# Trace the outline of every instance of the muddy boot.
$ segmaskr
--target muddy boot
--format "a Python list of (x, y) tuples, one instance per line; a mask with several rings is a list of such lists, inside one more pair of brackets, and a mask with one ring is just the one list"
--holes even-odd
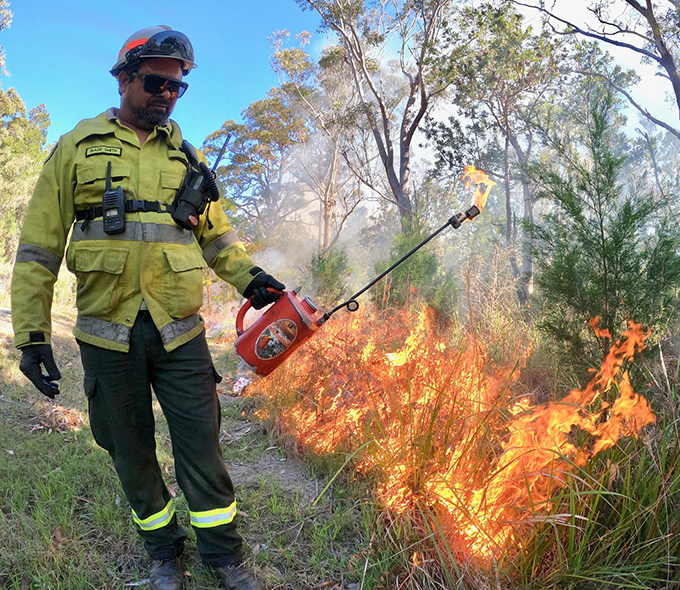
[(182, 590), (183, 586), (183, 573), (178, 565), (176, 557), (175, 559), (152, 560), (150, 576), (150, 590)]
[(246, 567), (241, 563), (238, 563), (227, 566), (214, 566), (214, 570), (218, 574), (227, 590), (263, 590), (262, 586), (257, 581), (255, 575), (252, 570)]

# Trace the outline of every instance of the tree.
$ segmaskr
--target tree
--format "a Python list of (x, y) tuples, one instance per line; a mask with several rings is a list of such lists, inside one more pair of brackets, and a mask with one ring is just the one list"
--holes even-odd
[[(638, 54), (642, 62), (656, 64), (659, 75), (669, 81), (680, 116), (680, 74), (678, 70), (678, 60), (680, 56), (680, 39), (677, 33), (680, 22), (680, 4), (675, 0), (668, 0), (668, 4), (650, 0), (597, 0), (587, 7), (598, 23), (594, 26), (584, 24), (580, 25), (570, 20), (558, 16), (554, 10), (546, 8), (543, 1), (536, 4), (528, 4), (514, 0), (510, 0), (516, 5), (537, 10), (544, 15), (556, 32), (565, 35), (579, 35), (606, 43)], [(671, 125), (654, 116), (634, 99), (629, 91), (617, 84), (616, 80), (604, 75), (600, 72), (590, 72), (594, 75), (604, 77), (616, 91), (621, 92), (638, 111), (646, 118), (680, 138), (680, 128)]]
[(50, 118), (42, 104), (28, 112), (23, 101), (14, 89), (10, 88), (7, 92), (0, 90), (0, 282), (8, 280), (18, 241), (21, 224), (42, 162), (46, 156), (43, 150)]
[[(10, 27), (13, 15), (9, 8), (9, 4), (8, 0), (0, 0), (0, 31), (6, 28)], [(4, 52), (0, 46), (0, 74), (9, 75), (5, 67), (5, 57)]]
[(289, 97), (278, 89), (272, 89), (266, 98), (252, 103), (243, 113), (244, 124), (240, 124), (230, 121), (225, 122), (221, 129), (208, 136), (204, 145), (207, 155), (218, 151), (228, 135), (232, 133), (233, 137), (229, 144), (229, 163), (219, 167), (217, 171), (218, 179), (225, 189), (225, 194), (232, 198), (238, 209), (254, 227), (258, 235), (265, 237), (273, 237), (283, 223), (301, 222), (299, 216), (308, 206), (309, 202), (291, 172), (295, 149), (308, 138), (308, 130), (291, 105)]
[[(500, 157), (487, 172), (504, 181), (506, 214), (505, 239), (508, 245), (514, 244), (516, 229), (512, 201), (512, 184), (518, 181), (522, 191), (522, 219), (529, 224), (533, 221), (533, 188), (524, 168), (532, 156), (536, 141), (536, 120), (547, 103), (552, 102), (560, 92), (563, 79), (561, 64), (566, 58), (565, 44), (555, 40), (544, 30), (536, 34), (522, 23), (522, 16), (507, 3), (499, 7), (487, 2), (477, 7), (468, 7), (456, 12), (445, 26), (432, 74), (438, 78), (437, 86), (451, 85), (453, 104), (457, 107), (473, 134), (486, 133), (498, 134), (501, 139), (497, 144), (491, 142), (492, 148)], [(466, 124), (452, 118), (448, 125), (430, 121), (428, 136), (436, 141), (444, 156), (459, 165), (461, 158), (451, 157), (451, 135), (460, 137)], [(526, 305), (532, 272), (529, 239), (525, 234), (523, 239), (521, 272), (513, 255), (511, 259), (516, 277), (520, 277), (519, 300)]]
[(284, 48), (283, 44), (289, 36), (288, 31), (277, 31), (271, 39), (274, 51), (271, 59), (272, 65), (279, 79), (280, 90), (288, 95), (299, 117), (304, 119), (308, 132), (308, 138), (299, 144), (294, 153), (298, 165), (293, 169), (293, 173), (319, 203), (319, 245), (322, 254), (329, 251), (338, 239), (345, 223), (361, 202), (363, 195), (358, 181), (344, 163), (344, 156), (352, 143), (356, 130), (355, 125), (348, 125), (342, 114), (343, 106), (353, 103), (352, 86), (347, 84), (347, 73), (342, 64), (328, 59), (328, 54), (325, 50), (319, 67), (303, 49), (310, 37), (305, 31), (295, 37), (300, 41), (300, 47)]
[(536, 196), (552, 206), (551, 211), (532, 227), (535, 260), (537, 265), (536, 282), (543, 326), (557, 339), (570, 345), (575, 356), (582, 357), (592, 336), (582, 328), (595, 317), (600, 317), (600, 327), (608, 331), (609, 337), (599, 336), (598, 341), (606, 353), (612, 341), (620, 336), (630, 319), (652, 327), (663, 325), (674, 313), (680, 285), (680, 232), (675, 224), (668, 223), (662, 199), (637, 184), (632, 176), (623, 177), (627, 157), (616, 148), (625, 140), (619, 130), (621, 117), (610, 88), (594, 82), (589, 93), (581, 95), (588, 109), (573, 111), (571, 142), (566, 142), (560, 137), (548, 137), (554, 149), (553, 157), (532, 166), (529, 171), (540, 187)]
[(349, 68), (358, 99), (358, 108), (352, 111), (364, 119), (370, 132), (384, 170), (390, 191), (390, 198), (398, 208), (403, 229), (407, 229), (412, 216), (411, 189), (411, 148), (416, 130), (445, 88), (429, 83), (430, 59), (436, 46), (445, 10), (452, 0), (296, 0), (303, 10), (314, 10), (321, 16), (324, 30), (335, 33), (339, 43), (339, 55)]

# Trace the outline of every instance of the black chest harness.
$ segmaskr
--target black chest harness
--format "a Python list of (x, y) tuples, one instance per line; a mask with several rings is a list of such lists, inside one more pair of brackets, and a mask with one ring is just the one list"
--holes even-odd
[[(90, 221), (100, 217), (104, 219), (104, 233), (113, 234), (125, 232), (125, 214), (129, 212), (144, 212), (169, 213), (177, 224), (184, 229), (193, 230), (198, 224), (200, 216), (209, 206), (210, 202), (219, 200), (219, 190), (216, 183), (214, 170), (226, 147), (226, 142), (214, 167), (211, 171), (204, 162), (199, 162), (195, 149), (185, 139), (179, 149), (186, 155), (189, 162), (183, 183), (172, 204), (156, 201), (126, 199), (120, 186), (113, 190), (111, 184), (111, 162), (109, 161), (107, 170), (106, 189), (103, 195), (101, 206), (94, 206), (75, 212), (76, 220), (83, 222), (79, 228), (84, 232)], [(209, 229), (213, 227), (207, 213), (206, 218)]]

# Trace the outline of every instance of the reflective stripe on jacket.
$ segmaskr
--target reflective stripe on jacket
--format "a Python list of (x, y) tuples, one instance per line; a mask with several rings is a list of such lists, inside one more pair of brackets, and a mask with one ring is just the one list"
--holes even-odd
[(145, 302), (168, 352), (194, 337), (204, 328), (198, 313), (203, 301), (203, 269), (210, 266), (218, 276), (232, 284), (242, 293), (253, 278), (249, 271), (255, 266), (218, 203), (211, 204), (209, 216), (213, 226), (210, 230), (204, 213), (194, 232), (180, 228), (167, 212), (143, 211), (126, 213), (126, 231), (112, 236), (104, 232), (101, 218), (89, 222), (83, 230), (80, 221), (74, 225), (75, 212), (102, 205), (102, 196), (106, 188), (107, 166), (111, 161), (112, 187), (122, 186), (126, 198), (171, 204), (182, 183), (187, 166), (186, 156), (179, 150), (182, 140), (180, 129), (174, 121), (155, 128), (141, 148), (135, 132), (119, 123), (116, 109), (111, 109), (95, 118), (82, 121), (74, 130), (63, 136), (42, 170), (28, 208), (22, 229), (12, 280), (12, 316), (17, 348), (38, 342), (50, 343), (53, 288), (70, 234), (66, 258), (67, 268), (76, 275), (78, 318), (73, 334), (84, 342), (127, 353), (130, 331), (141, 305)]

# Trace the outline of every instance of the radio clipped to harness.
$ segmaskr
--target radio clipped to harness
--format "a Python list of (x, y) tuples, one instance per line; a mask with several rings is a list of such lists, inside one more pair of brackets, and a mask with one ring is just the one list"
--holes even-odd
[(106, 234), (118, 234), (125, 231), (125, 198), (123, 190), (119, 184), (116, 189), (112, 189), (112, 178), (111, 174), (112, 164), (110, 160), (107, 167), (106, 189), (103, 195), (102, 202), (103, 228)]
[[(199, 162), (193, 147), (186, 141), (182, 141), (181, 151), (185, 153), (190, 163), (183, 185), (175, 199), (171, 214), (174, 221), (181, 227), (188, 230), (194, 230), (199, 223), (199, 219), (210, 203), (219, 200), (219, 190), (215, 178), (215, 171), (223, 155), (231, 136), (229, 134), (211, 170), (204, 162)], [(212, 225), (208, 219), (208, 227), (212, 230)]]

